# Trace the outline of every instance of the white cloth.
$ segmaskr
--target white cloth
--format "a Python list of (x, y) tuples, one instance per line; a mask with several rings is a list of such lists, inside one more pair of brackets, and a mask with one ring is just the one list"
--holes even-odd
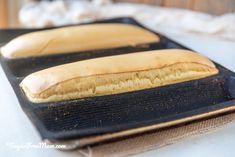
[(182, 9), (165, 8), (161, 7), (147, 5), (141, 4), (119, 3), (112, 3), (111, 0), (103, 0), (83, 1), (75, 1), (72, 0), (68, 1), (56, 1), (50, 2), (46, 1), (29, 3), (24, 6), (21, 10), (19, 16), (20, 21), (24, 26), (29, 27), (36, 27), (57, 26), (69, 24), (72, 24), (90, 21), (98, 19), (102, 19), (115, 17), (126, 16), (134, 17), (139, 21), (149, 27), (155, 30), (163, 32), (179, 32), (202, 35), (207, 35), (228, 40), (232, 40), (235, 41), (235, 13), (230, 13), (219, 16), (213, 16), (205, 13), (201, 13)]

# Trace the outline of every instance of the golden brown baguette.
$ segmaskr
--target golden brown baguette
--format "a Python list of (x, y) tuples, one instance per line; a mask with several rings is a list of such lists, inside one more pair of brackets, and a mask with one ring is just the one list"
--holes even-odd
[(177, 49), (169, 49), (165, 50), (158, 50), (136, 53), (106, 57), (87, 60), (57, 66), (30, 74), (22, 81), (20, 85), (30, 101), (37, 103), (58, 101), (74, 99), (119, 93), (156, 87), (185, 81), (207, 77), (218, 73), (218, 71), (213, 63), (206, 58), (196, 53), (189, 51)]
[(100, 49), (114, 48), (128, 46), (135, 46), (140, 44), (144, 44), (154, 42), (159, 42), (159, 37), (153, 33), (142, 28), (133, 25), (125, 24), (111, 23), (113, 24), (98, 24), (75, 26), (67, 27), (41, 31), (30, 33), (17, 37), (1, 48), (1, 52), (4, 57), (9, 58), (16, 58), (33, 56), (37, 56), (62, 53), (76, 52)]

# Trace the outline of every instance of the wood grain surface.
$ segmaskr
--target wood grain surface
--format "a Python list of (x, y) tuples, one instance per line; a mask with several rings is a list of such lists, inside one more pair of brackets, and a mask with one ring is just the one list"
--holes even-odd
[(225, 13), (234, 12), (235, 10), (235, 0), (113, 0), (116, 2), (126, 2), (139, 3), (143, 3), (148, 4), (161, 6), (168, 7), (172, 7), (189, 9), (191, 10), (205, 12), (215, 15), (220, 15)]

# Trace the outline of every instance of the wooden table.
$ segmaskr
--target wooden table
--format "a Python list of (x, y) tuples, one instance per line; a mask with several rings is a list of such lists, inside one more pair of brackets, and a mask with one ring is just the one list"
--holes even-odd
[(190, 9), (191, 10), (205, 12), (216, 15), (219, 15), (230, 12), (234, 12), (235, 10), (235, 0), (113, 0), (116, 2), (131, 2), (140, 3), (151, 4), (166, 7), (173, 7)]

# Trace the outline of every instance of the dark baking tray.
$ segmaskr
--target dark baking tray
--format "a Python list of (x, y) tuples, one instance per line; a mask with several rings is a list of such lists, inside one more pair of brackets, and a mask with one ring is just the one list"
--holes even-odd
[[(55, 55), (40, 57), (34, 57), (10, 60), (0, 57), (1, 64), (5, 73), (15, 92), (22, 108), (37, 129), (42, 139), (59, 140), (88, 137), (108, 133), (112, 133), (125, 130), (130, 129), (168, 122), (207, 113), (225, 108), (234, 107), (235, 101), (235, 74), (223, 67), (217, 64), (216, 65), (219, 70), (219, 74), (206, 78), (150, 89), (113, 95), (96, 97), (83, 99), (52, 103), (44, 103), (36, 104), (29, 102), (20, 88), (19, 84), (25, 76), (35, 71), (56, 65), (90, 58), (128, 53), (145, 50), (172, 48), (176, 48), (187, 49), (187, 48), (177, 43), (162, 35), (157, 33), (161, 39), (161, 43), (152, 43), (136, 46), (138, 47), (125, 47), (112, 49), (89, 51), (85, 53), (74, 53)], [(9, 29), (0, 31), (0, 42), (5, 43), (16, 36), (29, 32), (36, 31), (41, 29)], [(131, 24), (144, 27), (131, 18), (124, 17), (124, 18), (107, 19), (107, 20), (92, 22), (90, 23), (106, 23), (111, 22)]]

